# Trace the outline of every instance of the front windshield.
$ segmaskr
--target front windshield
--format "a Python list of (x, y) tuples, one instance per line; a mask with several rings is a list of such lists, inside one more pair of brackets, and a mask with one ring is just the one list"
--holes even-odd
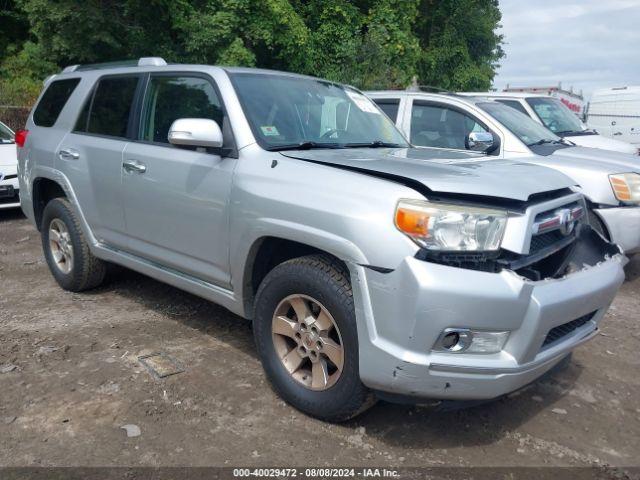
[(0, 143), (13, 143), (14, 141), (14, 136), (10, 129), (4, 125), (5, 124), (0, 123)]
[(478, 103), (478, 106), (496, 119), (519, 138), (523, 142), (528, 146), (546, 143), (553, 143), (561, 141), (559, 137), (526, 115), (521, 113), (513, 108), (497, 102)]
[(232, 73), (231, 77), (246, 116), (259, 145), (269, 150), (276, 150), (303, 146), (307, 148), (338, 148), (378, 146), (408, 147), (407, 142), (394, 125), (371, 100), (355, 90), (348, 87), (322, 80), (274, 74)]
[(546, 127), (555, 133), (559, 135), (585, 131), (585, 126), (580, 121), (573, 112), (558, 100), (553, 98), (533, 97), (525, 99)]

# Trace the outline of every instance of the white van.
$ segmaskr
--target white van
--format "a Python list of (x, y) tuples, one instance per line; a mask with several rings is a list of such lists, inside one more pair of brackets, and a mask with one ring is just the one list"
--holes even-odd
[(546, 127), (557, 135), (570, 141), (580, 146), (631, 154), (640, 154), (639, 146), (634, 146), (618, 137), (613, 138), (606, 132), (594, 125), (587, 126), (567, 107), (557, 98), (539, 94), (512, 92), (484, 92), (480, 93), (460, 93), (465, 95), (483, 98), (489, 98), (514, 108)]
[(603, 135), (640, 146), (640, 86), (623, 87), (595, 90), (587, 109), (587, 122), (590, 127), (598, 129)]

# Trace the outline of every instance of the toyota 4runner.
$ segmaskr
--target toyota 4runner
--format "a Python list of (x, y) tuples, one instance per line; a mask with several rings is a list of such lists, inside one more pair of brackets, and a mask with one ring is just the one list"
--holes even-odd
[(546, 167), (439, 149), (413, 149), (383, 112), (357, 89), (316, 78), (263, 70), (167, 64), (160, 58), (144, 58), (131, 64), (74, 66), (48, 79), (18, 144), (21, 207), (41, 233), (45, 258), (55, 279), (65, 290), (82, 291), (102, 283), (108, 262), (122, 265), (216, 302), (253, 323), (256, 346), (269, 381), (285, 400), (308, 414), (330, 421), (342, 421), (360, 413), (378, 397), (419, 402), (423, 399), (493, 399), (528, 384), (566, 357), (575, 347), (592, 338), (623, 280), (624, 255), (589, 227), (585, 202), (568, 177)]

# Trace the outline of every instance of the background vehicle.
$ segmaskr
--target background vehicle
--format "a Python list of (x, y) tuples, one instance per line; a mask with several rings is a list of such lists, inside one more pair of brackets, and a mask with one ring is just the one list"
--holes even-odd
[[(622, 247), (629, 254), (639, 252), (640, 245), (640, 158), (615, 152), (577, 146), (565, 141), (523, 113), (496, 101), (452, 94), (436, 94), (407, 91), (369, 92), (370, 97), (385, 110), (416, 146), (482, 151), (491, 156), (519, 159), (557, 169), (574, 179), (588, 199), (595, 214), (592, 219), (594, 226)], [(479, 141), (482, 135), (488, 136), (489, 142)]]
[(603, 135), (633, 144), (640, 148), (640, 86), (628, 86), (594, 91), (587, 109), (587, 122), (589, 126), (598, 129)]
[(475, 153), (409, 148), (405, 138), (372, 101), (351, 87), (309, 77), (262, 70), (167, 64), (160, 58), (142, 58), (134, 66), (72, 67), (49, 80), (27, 124), (29, 132), (19, 151), (22, 209), (41, 231), (44, 253), (54, 278), (65, 290), (80, 291), (102, 283), (106, 260), (121, 264), (216, 302), (252, 321), (257, 350), (270, 383), (283, 398), (304, 412), (326, 420), (343, 421), (366, 409), (377, 395), (461, 399), (491, 399), (529, 383), (563, 359), (572, 349), (596, 335), (598, 326), (622, 281), (624, 256), (588, 226), (584, 198), (570, 189), (574, 181), (552, 169), (504, 160), (487, 161)]
[(17, 154), (14, 133), (9, 127), (0, 122), (0, 209), (16, 208), (20, 206), (17, 173)]
[(606, 130), (590, 128), (584, 123), (567, 107), (559, 99), (544, 95), (536, 95), (528, 93), (498, 92), (485, 92), (483, 93), (461, 93), (461, 95), (492, 99), (499, 102), (512, 107), (545, 126), (555, 134), (580, 146), (614, 151), (629, 154), (640, 154), (640, 148), (620, 139), (608, 138), (612, 136), (605, 134)]
[(503, 90), (504, 93), (520, 93), (541, 95), (558, 99), (565, 106), (580, 119), (584, 118), (586, 108), (586, 104), (582, 92), (582, 91), (576, 93), (572, 87), (568, 90), (564, 89), (561, 83), (554, 86), (530, 87), (512, 87), (508, 84)]

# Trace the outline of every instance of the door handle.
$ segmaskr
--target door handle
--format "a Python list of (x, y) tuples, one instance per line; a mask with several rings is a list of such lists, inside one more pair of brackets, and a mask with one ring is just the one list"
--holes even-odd
[(124, 162), (123, 165), (124, 170), (128, 172), (132, 172), (141, 174), (146, 172), (146, 165), (143, 164), (137, 161), (130, 160)]
[(58, 152), (58, 157), (62, 160), (77, 160), (80, 158), (80, 154), (76, 151), (72, 149), (63, 149)]
[(622, 135), (622, 132), (617, 132), (613, 133), (614, 136), (618, 136)]

